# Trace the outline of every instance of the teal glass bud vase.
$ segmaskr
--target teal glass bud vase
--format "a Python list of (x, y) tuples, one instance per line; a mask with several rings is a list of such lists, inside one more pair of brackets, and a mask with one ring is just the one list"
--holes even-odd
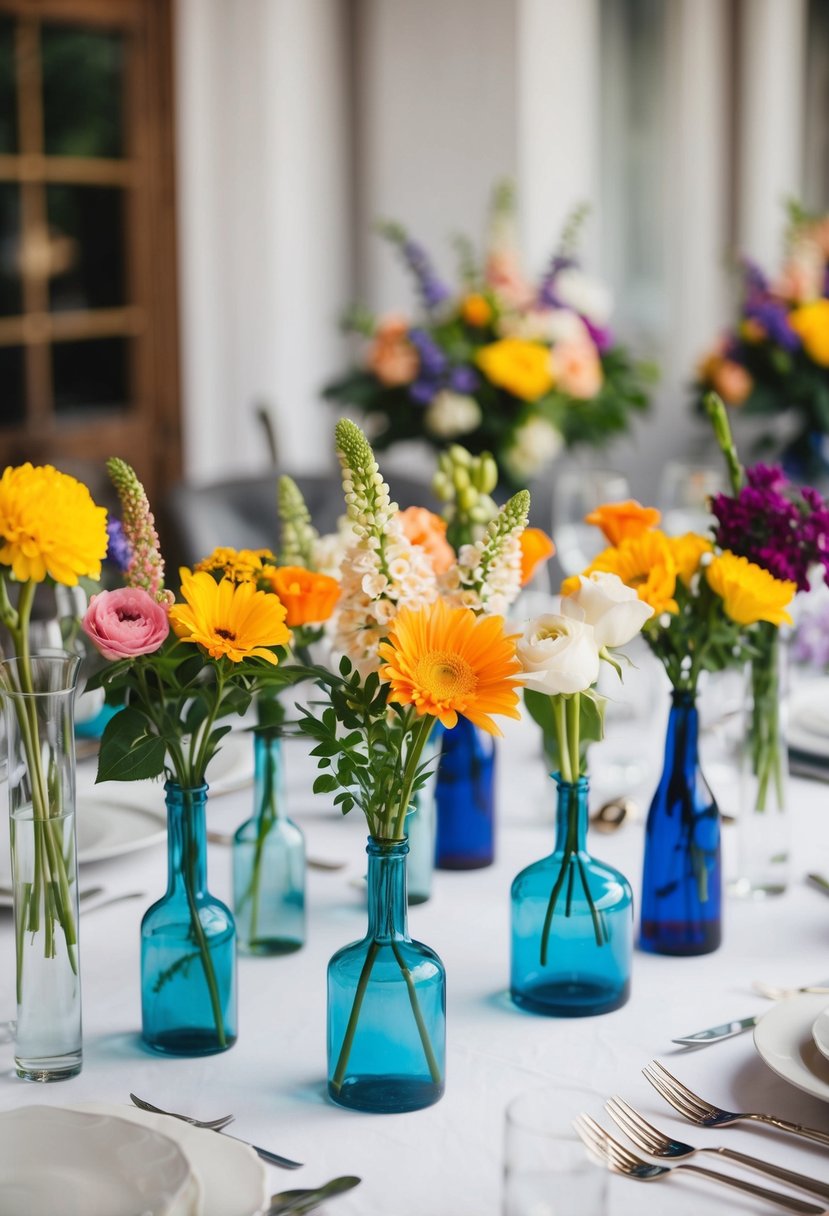
[(145, 1044), (154, 1051), (168, 1055), (197, 1056), (222, 1052), (236, 1043), (237, 1031), (236, 930), (231, 910), (207, 890), (205, 816), (208, 785), (188, 789), (168, 780), (165, 790), (168, 824), (168, 884), (166, 894), (146, 911), (141, 926), (142, 1037)]
[(327, 1045), (328, 1049), (328, 1094), (337, 1105), (375, 1113), (396, 1113), (424, 1108), (438, 1101), (444, 1092), (445, 1064), (445, 970), (435, 951), (410, 937), (407, 925), (406, 867), (407, 839), (388, 841), (368, 837), (368, 930), (364, 938), (339, 950), (329, 962), (328, 973)]
[(511, 887), (511, 998), (522, 1009), (549, 1016), (576, 1017), (607, 1013), (624, 1005), (629, 996), (633, 945), (633, 916), (632, 891), (626, 878), (615, 869), (593, 858), (586, 849), (588, 817), (588, 778), (567, 782), (555, 773), (557, 788), (556, 838), (554, 853), (519, 872)]
[(701, 771), (698, 752), (698, 714), (693, 690), (674, 690), (667, 729), (663, 773), (651, 804), (647, 821), (641, 907), (640, 947), (647, 952), (683, 956), (702, 955), (717, 949), (721, 942), (722, 877), (719, 809)]
[(258, 955), (280, 955), (298, 950), (305, 943), (305, 845), (302, 831), (284, 814), (286, 805), (282, 741), (278, 728), (261, 728), (254, 731), (254, 814), (236, 830), (233, 846), (233, 897), (239, 949), (244, 953)]

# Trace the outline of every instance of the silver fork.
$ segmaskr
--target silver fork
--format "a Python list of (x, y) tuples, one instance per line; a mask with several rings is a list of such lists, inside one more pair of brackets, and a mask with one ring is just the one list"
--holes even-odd
[(199, 1128), (220, 1131), (234, 1120), (234, 1115), (230, 1114), (208, 1121), (203, 1121), (187, 1115), (163, 1110), (139, 1098), (135, 1094), (129, 1093), (130, 1099), (135, 1106), (150, 1113), (164, 1114), (180, 1120)]
[[(301, 1169), (303, 1164), (270, 1151), (241, 1138), (228, 1134), (230, 1138), (238, 1141), (247, 1145), (263, 1160), (280, 1168), (289, 1169)], [(171, 1116), (210, 1130), (221, 1132), (227, 1124), (223, 1123), (219, 1126), (213, 1126), (209, 1123), (200, 1122), (186, 1116), (167, 1111), (139, 1098), (130, 1092), (130, 1098), (134, 1105), (148, 1112)], [(229, 1116), (228, 1121), (234, 1117)]]
[(682, 1162), (670, 1167), (657, 1165), (646, 1162), (617, 1141), (588, 1115), (580, 1114), (574, 1122), (575, 1129), (589, 1150), (603, 1159), (611, 1170), (641, 1181), (651, 1181), (663, 1179), (680, 1170), (686, 1170), (735, 1189), (740, 1190), (790, 1211), (810, 1216), (826, 1216), (826, 1210), (807, 1202), (707, 1168), (688, 1162)]
[(606, 1104), (605, 1108), (616, 1123), (627, 1135), (637, 1147), (653, 1157), (672, 1159), (683, 1159), (700, 1152), (713, 1153), (825, 1199), (829, 1200), (829, 1184), (735, 1150), (716, 1146), (697, 1147), (673, 1139), (650, 1124), (643, 1116), (620, 1097), (615, 1095)]
[(671, 1106), (691, 1122), (703, 1127), (722, 1127), (744, 1120), (760, 1122), (829, 1147), (829, 1133), (818, 1130), (764, 1113), (750, 1112), (731, 1112), (718, 1107), (704, 1100), (679, 1081), (657, 1061), (652, 1061), (651, 1065), (645, 1067), (642, 1072), (650, 1083)]

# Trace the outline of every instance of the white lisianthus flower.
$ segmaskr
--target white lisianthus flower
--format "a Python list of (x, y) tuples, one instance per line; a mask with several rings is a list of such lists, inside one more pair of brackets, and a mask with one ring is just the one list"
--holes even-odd
[(561, 610), (566, 615), (576, 615), (592, 626), (598, 648), (623, 646), (639, 633), (645, 623), (654, 613), (653, 608), (638, 597), (637, 592), (623, 583), (615, 573), (594, 572), (588, 576), (580, 575), (578, 591), (562, 599)]
[(569, 267), (559, 271), (555, 276), (554, 287), (556, 297), (560, 303), (572, 309), (599, 327), (608, 324), (613, 307), (612, 295), (607, 286), (598, 280), (592, 278), (576, 267)]
[(432, 400), (425, 413), (424, 420), (427, 430), (437, 437), (449, 439), (473, 432), (479, 425), (482, 419), (482, 415), (480, 407), (473, 397), (448, 390), (441, 390)]
[(547, 695), (583, 693), (594, 684), (598, 677), (600, 665), (599, 650), (592, 626), (575, 615), (546, 614), (528, 623), (517, 645), (517, 654), (523, 669), (525, 686)]
[(530, 479), (539, 473), (544, 466), (555, 458), (563, 446), (562, 434), (553, 425), (539, 414), (530, 418), (516, 429), (510, 446), (505, 453), (504, 461), (515, 481), (520, 482)]

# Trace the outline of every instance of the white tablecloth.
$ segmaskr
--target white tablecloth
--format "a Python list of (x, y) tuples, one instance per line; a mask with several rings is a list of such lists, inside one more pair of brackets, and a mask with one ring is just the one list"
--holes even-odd
[[(829, 1106), (779, 1080), (756, 1054), (750, 1034), (691, 1053), (671, 1047), (671, 1037), (765, 1008), (749, 986), (756, 979), (785, 984), (813, 983), (829, 975), (829, 899), (802, 883), (806, 869), (829, 868), (829, 787), (793, 781), (794, 881), (786, 896), (761, 903), (727, 901), (723, 947), (713, 955), (682, 960), (636, 953), (630, 1003), (617, 1012), (597, 1018), (558, 1020), (521, 1014), (508, 1001), (509, 887), (515, 872), (551, 849), (554, 788), (544, 774), (533, 725), (509, 723), (499, 753), (500, 824), (497, 865), (470, 873), (436, 873), (432, 900), (410, 911), (410, 930), (442, 955), (448, 975), (448, 1058), (446, 1095), (438, 1105), (418, 1113), (380, 1117), (343, 1111), (325, 1097), (325, 975), (327, 959), (340, 945), (363, 936), (366, 916), (358, 880), (364, 872), (364, 823), (356, 811), (344, 821), (310, 792), (310, 766), (303, 741), (286, 744), (291, 815), (304, 827), (310, 855), (349, 860), (346, 872), (308, 874), (308, 945), (295, 955), (273, 959), (239, 959), (239, 1040), (229, 1053), (198, 1059), (159, 1058), (142, 1049), (139, 1038), (139, 921), (146, 906), (163, 892), (166, 863), (163, 845), (82, 869), (82, 884), (146, 892), (146, 898), (83, 914), (81, 939), (85, 1031), (83, 1072), (70, 1082), (42, 1087), (15, 1079), (11, 1044), (0, 1044), (0, 1109), (36, 1102), (61, 1104), (92, 1099), (125, 1102), (131, 1090), (161, 1105), (207, 1118), (234, 1111), (236, 1133), (308, 1164), (292, 1174), (271, 1170), (272, 1190), (320, 1183), (336, 1174), (357, 1173), (364, 1183), (330, 1207), (343, 1216), (494, 1216), (500, 1209), (504, 1106), (527, 1088), (568, 1082), (588, 1085), (606, 1096), (619, 1092), (658, 1126), (696, 1144), (726, 1144), (829, 1178), (829, 1152), (763, 1129), (699, 1130), (677, 1118), (641, 1077), (641, 1067), (656, 1056), (705, 1097), (734, 1109), (764, 1109), (829, 1130)], [(770, 1210), (755, 1201), (687, 1177), (647, 1186), (623, 1178), (610, 1179), (611, 1213), (749, 1213)], [(652, 721), (628, 724), (629, 756), (644, 766), (637, 775), (645, 805), (662, 762), (663, 728), (658, 711)], [(591, 836), (591, 849), (639, 884), (644, 839), (641, 820), (610, 837)], [(10, 913), (0, 914), (0, 1018), (13, 1017), (13, 943)], [(229, 829), (251, 812), (250, 788), (213, 799), (208, 810), (211, 827)], [(229, 898), (230, 850), (210, 845), (209, 885), (218, 896)], [(593, 760), (597, 798), (625, 767), (597, 750)], [(625, 732), (618, 724), (610, 730), (617, 762)], [(124, 787), (111, 785), (113, 816)], [(727, 851), (734, 830), (726, 827)]]

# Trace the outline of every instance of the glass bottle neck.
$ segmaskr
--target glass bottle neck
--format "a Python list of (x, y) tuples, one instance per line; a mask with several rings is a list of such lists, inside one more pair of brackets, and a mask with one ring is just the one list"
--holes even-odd
[(270, 729), (254, 731), (254, 803), (256, 818), (276, 819), (282, 816), (285, 803), (284, 792), (284, 769), (281, 738), (278, 733)]
[(673, 690), (672, 695), (672, 703), (667, 728), (665, 748), (666, 767), (671, 759), (676, 758), (683, 764), (696, 763), (698, 751), (698, 714), (694, 694), (686, 690)]
[(555, 774), (557, 789), (556, 830), (555, 852), (574, 851), (585, 851), (588, 825), (588, 802), (589, 782), (587, 777), (581, 777), (575, 782), (562, 781), (560, 774)]
[(368, 937), (383, 940), (408, 938), (407, 914), (406, 859), (409, 850), (408, 841), (382, 842), (370, 837), (366, 850), (368, 857), (367, 892), (368, 914)]
[(206, 890), (206, 847), (205, 810), (207, 798), (207, 785), (189, 789), (183, 788), (172, 782), (168, 782), (165, 787), (168, 824), (168, 896), (181, 889), (186, 884), (194, 895)]

